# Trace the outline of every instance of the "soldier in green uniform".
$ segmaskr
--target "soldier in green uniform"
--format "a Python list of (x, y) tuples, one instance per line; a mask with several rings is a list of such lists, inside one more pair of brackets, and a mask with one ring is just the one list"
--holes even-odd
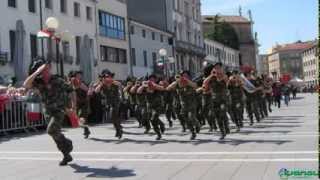
[[(63, 79), (56, 75), (51, 75), (50, 71), (52, 66), (41, 59), (37, 59), (31, 63), (29, 71), (29, 75), (23, 84), (26, 89), (34, 88), (38, 90), (41, 95), (42, 103), (44, 104), (46, 117), (50, 120), (47, 129), (48, 134), (52, 137), (56, 144), (58, 149), (63, 153), (63, 159), (60, 163), (61, 166), (65, 166), (72, 161), (72, 157), (70, 154), (73, 148), (72, 141), (64, 136), (65, 135), (61, 132), (61, 128), (64, 118), (66, 109), (69, 103), (68, 100), (75, 100), (75, 94), (73, 88), (68, 84)], [(75, 102), (73, 101), (72, 108), (75, 109)]]
[(107, 69), (104, 69), (101, 74), (102, 78), (102, 80), (95, 90), (96, 93), (100, 93), (105, 102), (104, 104), (106, 107), (107, 113), (110, 114), (111, 119), (113, 124), (116, 131), (115, 137), (117, 137), (121, 140), (123, 132), (119, 116), (120, 96), (121, 90), (122, 90), (120, 82), (113, 80), (114, 74)]
[(207, 91), (211, 91), (212, 98), (213, 102), (213, 108), (215, 116), (217, 120), (218, 124), (221, 134), (220, 140), (224, 139), (226, 135), (230, 133), (229, 126), (229, 124), (227, 114), (227, 77), (224, 75), (222, 67), (222, 63), (215, 63), (212, 71), (210, 76), (207, 77), (204, 81), (204, 89), (207, 93)]
[(264, 91), (266, 98), (267, 103), (267, 107), (270, 113), (272, 112), (271, 106), (272, 104), (272, 79), (267, 77), (264, 80)]
[(228, 84), (228, 88), (230, 93), (231, 99), (231, 111), (232, 115), (234, 118), (234, 123), (236, 124), (237, 128), (237, 132), (239, 132), (241, 127), (243, 127), (243, 115), (242, 117), (243, 112), (242, 111), (243, 103), (242, 99), (243, 95), (242, 83), (240, 79), (237, 71), (234, 71), (232, 76), (229, 79)]
[(147, 104), (147, 96), (146, 87), (148, 86), (142, 86), (142, 81), (143, 83), (144, 78), (140, 78), (137, 82), (135, 86), (137, 87), (133, 87), (131, 88), (136, 88), (136, 94), (138, 107), (140, 110), (141, 117), (142, 123), (145, 129), (144, 134), (150, 133), (149, 132), (151, 128), (150, 119), (150, 115), (148, 111)]
[(191, 77), (189, 71), (182, 71), (179, 77), (177, 77), (176, 81), (170, 84), (167, 88), (168, 91), (171, 91), (176, 90), (179, 97), (181, 109), (180, 111), (180, 115), (183, 120), (187, 125), (192, 134), (190, 138), (193, 141), (196, 137), (196, 132), (201, 130), (200, 129), (200, 124), (196, 119), (196, 112), (197, 108), (195, 102), (195, 96), (197, 85), (197, 84), (191, 81), (190, 78)]
[[(173, 125), (172, 119), (173, 115), (173, 93), (170, 91), (163, 91), (161, 92), (162, 98), (162, 102), (165, 115), (169, 124), (169, 127), (172, 127)], [(167, 88), (169, 84), (169, 82), (165, 79), (161, 81), (160, 80), (159, 85), (165, 88)]]
[(88, 125), (86, 124), (90, 109), (89, 108), (89, 100), (87, 94), (87, 93), (89, 89), (84, 83), (82, 80), (82, 76), (81, 78), (82, 72), (80, 71), (71, 71), (69, 74), (70, 85), (75, 89), (76, 95), (76, 111), (78, 116), (80, 120), (80, 125), (84, 130), (84, 135), (87, 140), (88, 136), (89, 138), (90, 132)]
[[(257, 89), (252, 92), (244, 91), (246, 96), (246, 107), (247, 111), (250, 121), (250, 126), (252, 126), (254, 122), (253, 121), (253, 116), (254, 114), (257, 121), (258, 122), (260, 122), (260, 116), (257, 107), (258, 107), (257, 100), (257, 92), (256, 94)], [(245, 77), (254, 85), (255, 85), (255, 83), (254, 79), (250, 73), (245, 73)]]
[(150, 114), (150, 118), (153, 129), (157, 135), (157, 136), (156, 140), (160, 140), (165, 130), (165, 127), (164, 123), (160, 120), (159, 116), (161, 111), (161, 99), (160, 92), (165, 90), (165, 88), (157, 84), (156, 83), (156, 76), (152, 74), (148, 77), (148, 81), (144, 81), (141, 87), (138, 91), (139, 93), (144, 90), (146, 91), (147, 107), (148, 114)]

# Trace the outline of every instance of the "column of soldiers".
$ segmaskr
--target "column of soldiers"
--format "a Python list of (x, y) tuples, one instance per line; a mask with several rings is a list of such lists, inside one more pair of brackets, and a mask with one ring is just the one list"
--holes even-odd
[(127, 103), (132, 115), (137, 119), (140, 128), (145, 128), (144, 134), (150, 133), (151, 127), (156, 134), (156, 140), (160, 140), (165, 135), (166, 127), (159, 115), (164, 114), (168, 122), (169, 128), (173, 126), (173, 121), (178, 120), (182, 128), (182, 132), (190, 131), (190, 140), (196, 139), (197, 135), (205, 124), (209, 124), (209, 132), (220, 130), (220, 140), (223, 140), (230, 132), (229, 118), (235, 125), (238, 133), (244, 125), (244, 112), (246, 108), (250, 123), (248, 124), (252, 126), (254, 122), (253, 117), (259, 122), (271, 112), (272, 90), (270, 91), (272, 80), (265, 77), (257, 77), (254, 71), (244, 73), (245, 77), (255, 86), (254, 90), (249, 92), (245, 90), (243, 80), (238, 71), (234, 71), (225, 73), (221, 63), (210, 65), (204, 68), (202, 75), (193, 79), (189, 71), (182, 71), (174, 77), (160, 79), (156, 75), (152, 75), (135, 79), (128, 79), (124, 87), (119, 81), (114, 80), (114, 74), (107, 69), (102, 71), (97, 81), (87, 86), (82, 80), (80, 71), (72, 71), (69, 75), (67, 80), (50, 73), (51, 65), (43, 60), (39, 59), (30, 64), (29, 76), (25, 81), (24, 86), (29, 89), (38, 89), (41, 94), (42, 100), (46, 111), (46, 115), (50, 121), (47, 129), (48, 133), (54, 140), (58, 148), (63, 153), (63, 159), (59, 165), (65, 165), (73, 160), (70, 154), (73, 148), (71, 140), (65, 137), (61, 131), (61, 128), (64, 117), (68, 112), (76, 112), (80, 120), (80, 124), (84, 131), (84, 137), (88, 138), (91, 132), (86, 124), (89, 112), (95, 110), (90, 108), (89, 102), (90, 98), (93, 94), (99, 94), (104, 113), (104, 117), (111, 120), (115, 129), (115, 137), (121, 139), (123, 135), (123, 128), (121, 124), (120, 111), (120, 104), (124, 99)]

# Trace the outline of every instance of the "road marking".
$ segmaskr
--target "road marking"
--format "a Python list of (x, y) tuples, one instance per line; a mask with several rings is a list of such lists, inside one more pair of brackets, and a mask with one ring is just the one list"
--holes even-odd
[[(72, 152), (72, 154), (79, 155), (181, 155), (185, 156), (192, 155), (246, 155), (265, 154), (318, 154), (318, 152), (316, 151), (271, 151), (265, 152), (260, 151), (246, 152), (230, 152), (224, 151), (222, 152)], [(61, 154), (61, 152), (55, 151), (4, 151), (0, 152), (0, 154), (4, 155), (5, 154)]]
[[(315, 158), (309, 158), (301, 159), (303, 158), (297, 159), (264, 159), (148, 159), (144, 158), (136, 159), (120, 159), (114, 158), (116, 159), (108, 158), (78, 158), (80, 159), (75, 159), (75, 161), (100, 162), (316, 162), (319, 160)], [(60, 158), (46, 158), (26, 157), (0, 157), (0, 160), (12, 160), (39, 161), (58, 161), (62, 159)]]

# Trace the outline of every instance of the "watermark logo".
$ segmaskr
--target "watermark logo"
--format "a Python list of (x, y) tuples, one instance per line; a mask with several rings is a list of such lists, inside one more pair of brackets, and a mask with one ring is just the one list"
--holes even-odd
[(318, 171), (312, 170), (307, 170), (297, 169), (289, 170), (285, 168), (281, 168), (278, 173), (280, 177), (281, 180), (295, 179), (299, 178), (308, 179), (312, 179), (316, 177), (318, 177), (319, 173)]

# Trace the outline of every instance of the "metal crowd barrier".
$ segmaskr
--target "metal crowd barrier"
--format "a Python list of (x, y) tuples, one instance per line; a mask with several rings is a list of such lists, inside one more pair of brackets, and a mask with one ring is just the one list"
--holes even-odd
[(24, 99), (20, 98), (15, 98), (13, 99), (11, 98), (6, 101), (2, 102), (2, 107), (0, 107), (0, 133), (5, 133), (16, 130), (23, 130), (27, 132), (30, 129), (38, 130), (36, 128), (40, 127), (44, 127), (48, 124), (47, 123), (42, 112), (41, 104), (39, 103), (33, 103), (29, 102)]

